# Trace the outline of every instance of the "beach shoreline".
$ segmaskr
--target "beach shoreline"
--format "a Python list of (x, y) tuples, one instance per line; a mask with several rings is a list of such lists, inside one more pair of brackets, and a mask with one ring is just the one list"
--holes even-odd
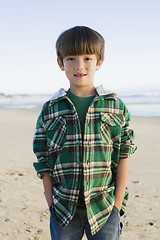
[[(35, 129), (37, 117), (40, 112), (41, 108), (36, 108), (32, 109), (0, 109), (0, 128), (1, 136), (0, 143), (1, 147), (0, 156), (1, 166), (0, 171), (0, 218), (1, 224), (0, 239), (9, 240), (15, 239), (20, 240), (33, 240), (49, 240), (49, 211), (44, 197), (42, 184), (40, 179), (36, 175), (36, 173), (33, 167), (33, 162), (37, 160), (32, 151), (32, 141)], [(134, 156), (130, 159), (130, 166), (128, 184), (130, 195), (126, 213), (121, 219), (124, 225), (124, 230), (120, 240), (136, 240), (140, 239), (151, 240), (158, 240), (160, 229), (160, 191), (159, 187), (160, 179), (160, 163), (159, 159), (160, 151), (159, 143), (160, 127), (160, 117), (132, 117), (131, 126), (135, 131), (135, 142), (138, 147), (138, 149)]]

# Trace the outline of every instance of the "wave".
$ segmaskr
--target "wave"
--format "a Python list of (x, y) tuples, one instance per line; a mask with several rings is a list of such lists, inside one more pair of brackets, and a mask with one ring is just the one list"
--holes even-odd
[[(124, 102), (131, 113), (131, 115), (136, 116), (156, 117), (154, 116), (160, 117), (160, 91), (149, 91), (147, 92), (131, 92), (119, 93), (119, 96), (123, 102)], [(0, 94), (0, 108), (23, 108), (30, 109), (40, 107), (48, 100), (52, 97), (50, 94), (42, 95), (8, 95)]]

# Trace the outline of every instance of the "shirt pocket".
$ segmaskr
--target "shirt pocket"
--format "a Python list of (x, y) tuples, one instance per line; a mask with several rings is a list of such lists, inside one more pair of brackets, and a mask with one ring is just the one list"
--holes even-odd
[(120, 141), (121, 134), (121, 130), (123, 122), (121, 117), (119, 115), (112, 113), (101, 113), (100, 128), (100, 132), (102, 140), (106, 143), (111, 144), (115, 143)]
[(52, 150), (57, 150), (62, 148), (65, 141), (66, 135), (66, 122), (65, 118), (64, 118), (60, 116), (61, 117), (59, 117), (46, 121), (45, 125), (47, 141), (48, 147)]

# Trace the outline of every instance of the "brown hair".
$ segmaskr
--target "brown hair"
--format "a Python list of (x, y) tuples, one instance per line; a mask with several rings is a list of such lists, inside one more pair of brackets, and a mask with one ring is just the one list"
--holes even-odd
[(61, 62), (63, 65), (63, 58), (67, 56), (71, 56), (87, 54), (95, 54), (97, 58), (97, 64), (102, 60), (104, 59), (104, 46), (105, 42), (104, 39), (99, 33), (92, 29), (85, 26), (77, 26), (64, 31), (58, 38), (56, 44), (57, 57)]

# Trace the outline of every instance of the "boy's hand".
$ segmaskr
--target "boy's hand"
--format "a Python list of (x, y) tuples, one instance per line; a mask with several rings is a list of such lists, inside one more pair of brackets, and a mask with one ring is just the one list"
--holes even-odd
[(115, 201), (115, 206), (119, 211), (120, 212), (122, 205), (123, 204), (117, 204)]
[(129, 158), (125, 158), (127, 159), (121, 159), (118, 166), (117, 171), (116, 189), (115, 194), (115, 205), (119, 210), (120, 211), (121, 209), (123, 200), (125, 195), (125, 191), (126, 187), (128, 174), (129, 162)]
[(50, 207), (53, 201), (52, 192), (52, 185), (51, 178), (49, 174), (44, 174), (42, 178), (44, 188), (44, 192), (45, 196), (48, 206), (49, 207)]

